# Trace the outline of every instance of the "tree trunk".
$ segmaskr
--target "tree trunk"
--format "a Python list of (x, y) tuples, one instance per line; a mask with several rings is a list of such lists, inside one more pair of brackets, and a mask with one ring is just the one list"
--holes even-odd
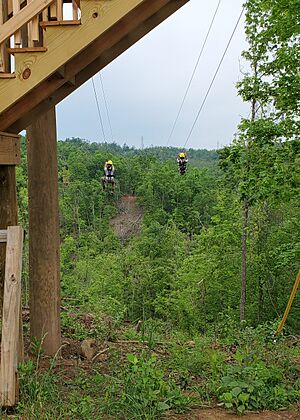
[(56, 125), (55, 108), (52, 108), (27, 129), (28, 182), (29, 210), (29, 272), (30, 294), (30, 324), (31, 336), (43, 341), (43, 348), (47, 355), (54, 355), (60, 347), (61, 341), (60, 318), (60, 260), (58, 187), (57, 152)]
[(245, 319), (246, 298), (247, 278), (247, 239), (249, 208), (247, 201), (245, 201), (243, 207), (243, 218), (242, 241), (242, 260), (241, 283), (241, 287), (240, 310), (240, 321), (244, 321)]

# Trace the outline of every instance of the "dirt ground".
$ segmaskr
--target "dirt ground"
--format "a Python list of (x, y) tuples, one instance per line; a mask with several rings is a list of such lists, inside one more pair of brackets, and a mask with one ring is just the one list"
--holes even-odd
[(175, 415), (169, 414), (164, 418), (167, 420), (235, 420), (239, 419), (244, 420), (298, 420), (300, 419), (300, 414), (295, 412), (283, 411), (276, 411), (278, 412), (269, 411), (257, 413), (253, 412), (251, 413), (247, 413), (242, 416), (236, 415), (224, 410), (220, 409), (200, 409), (198, 410), (193, 410), (189, 413), (182, 415)]
[(119, 213), (116, 217), (111, 220), (111, 224), (115, 230), (117, 235), (122, 242), (125, 242), (131, 236), (139, 232), (143, 216), (143, 212), (141, 208), (137, 204), (137, 197), (129, 195), (122, 197), (119, 203)]
[[(71, 380), (75, 379), (80, 371), (92, 372), (96, 364), (97, 370), (103, 374), (109, 375), (111, 373), (108, 362), (109, 356), (109, 352), (117, 350), (119, 359), (124, 361), (129, 351), (137, 354), (143, 350), (146, 344), (132, 340), (125, 340), (107, 341), (100, 344), (96, 342), (94, 349), (95, 355), (92, 360), (88, 360), (82, 357), (81, 342), (67, 338), (63, 340), (61, 356), (56, 361), (54, 371), (66, 380)], [(205, 409), (193, 409), (184, 414), (177, 414), (170, 412), (163, 416), (164, 420), (259, 420), (300, 420), (300, 414), (295, 411), (282, 410), (276, 411), (254, 412), (248, 412), (241, 416), (236, 415), (229, 411), (219, 408), (207, 408)], [(52, 359), (43, 356), (40, 361), (40, 369), (43, 370), (49, 368)], [(163, 356), (166, 350), (162, 342), (156, 349), (156, 353)], [(93, 321), (86, 315), (82, 318), (82, 322), (90, 323)], [(14, 417), (8, 417), (13, 419)]]

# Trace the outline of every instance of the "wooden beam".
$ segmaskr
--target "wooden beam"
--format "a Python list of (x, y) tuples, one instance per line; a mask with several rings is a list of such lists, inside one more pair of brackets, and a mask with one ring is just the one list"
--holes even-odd
[[(55, 104), (72, 92), (88, 79), (87, 77), (82, 83), (76, 75), (82, 72), (93, 75), (136, 42), (156, 26), (186, 3), (189, 0), (152, 0), (150, 1), (145, 1), (140, 7), (135, 9), (128, 15), (98, 38), (83, 51), (72, 59), (67, 62), (64, 68), (64, 74), (65, 80), (54, 75), (40, 84), (38, 87), (30, 92), (22, 99), (0, 115), (0, 129), (6, 129), (12, 132), (18, 132), (25, 128), (40, 113), (39, 108), (41, 109), (41, 113)], [(70, 86), (64, 86), (68, 80), (72, 80), (76, 76), (76, 83), (73, 90), (70, 90)], [(89, 66), (96, 62), (101, 64), (94, 66), (94, 73), (89, 70)], [(104, 53), (106, 57), (111, 56), (110, 61), (102, 58)], [(29, 108), (32, 112), (28, 113)], [(127, 37), (130, 32), (130, 38)]]
[(27, 47), (23, 48), (9, 48), (7, 49), (8, 53), (13, 54), (19, 53), (23, 53), (24, 54), (29, 52), (33, 53), (37, 53), (41, 52), (42, 53), (47, 51), (47, 48), (45, 47)]
[(4, 133), (0, 132), (0, 165), (16, 165), (20, 164), (20, 136), (7, 133)]
[(77, 20), (70, 20), (52, 21), (43, 21), (39, 24), (42, 28), (46, 28), (52, 26), (75, 26), (73, 25), (77, 26), (81, 24), (81, 20), (75, 19)]
[[(10, 40), (8, 40), (1, 45), (1, 42), (0, 45), (0, 71), (5, 73), (6, 72), (10, 73), (11, 67), (10, 58), (8, 52), (7, 54), (6, 48), (10, 46)], [(0, 28), (8, 19), (8, 9), (9, 3), (8, 1), (4, 1), (2, 0), (0, 3)]]
[(24, 25), (30, 21), (41, 12), (50, 4), (55, 0), (33, 0), (29, 3), (14, 16), (13, 16), (7, 21), (2, 25), (0, 25), (0, 45), (11, 36)]
[(58, 185), (56, 128), (55, 108), (54, 107), (38, 118), (27, 130), (28, 183), (29, 209), (29, 271), (30, 293), (30, 330), (31, 336), (43, 341), (43, 348), (48, 355), (55, 355), (61, 345), (60, 328), (60, 264), (59, 251), (60, 247), (59, 228)]
[[(11, 165), (3, 166), (5, 165), (0, 165), (0, 229), (7, 229), (8, 226), (14, 226), (18, 225), (17, 208), (16, 179), (15, 166)], [(6, 243), (0, 243), (0, 314), (2, 314), (4, 281), (5, 273), (6, 247)]]
[(0, 230), (0, 243), (6, 243), (7, 241), (7, 230)]
[[(46, 78), (55, 72), (60, 67), (86, 47), (107, 30), (121, 19), (128, 13), (144, 1), (142, 0), (114, 0), (103, 2), (96, 0), (81, 0), (82, 25), (69, 27), (48, 27), (44, 35), (44, 42), (48, 49), (47, 54), (37, 54), (27, 53), (15, 56), (15, 72), (20, 76), (9, 83), (4, 83), (0, 81), (0, 113), (16, 102), (26, 93), (33, 89)], [(24, 10), (28, 7), (37, 0), (33, 0)], [(9, 23), (13, 18), (6, 22)], [(80, 65), (84, 66), (85, 62)]]
[(20, 327), (19, 323), (20, 319), (21, 289), (22, 256), (23, 238), (23, 232), (22, 228), (17, 226), (7, 228), (7, 244), (4, 291), (2, 328), (1, 347), (1, 379), (0, 386), (2, 407), (14, 407), (18, 401), (18, 390), (17, 371)]
[(0, 71), (0, 79), (14, 79), (16, 77), (15, 74), (16, 73), (1, 73)]

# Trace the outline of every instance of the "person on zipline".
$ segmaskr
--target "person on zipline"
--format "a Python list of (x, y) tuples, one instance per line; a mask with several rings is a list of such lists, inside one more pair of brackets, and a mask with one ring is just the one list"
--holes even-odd
[(180, 152), (177, 158), (177, 162), (180, 174), (180, 175), (184, 175), (186, 173), (186, 169), (188, 160), (185, 152)]
[(106, 187), (106, 185), (111, 184), (113, 192), (115, 191), (115, 185), (114, 174), (115, 168), (114, 170), (113, 162), (110, 160), (109, 160), (105, 162), (104, 169), (104, 176), (101, 178), (103, 190), (105, 191)]

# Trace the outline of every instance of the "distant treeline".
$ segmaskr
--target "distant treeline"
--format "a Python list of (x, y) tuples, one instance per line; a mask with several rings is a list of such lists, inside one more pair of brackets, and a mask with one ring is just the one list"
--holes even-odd
[[(182, 151), (182, 149), (175, 147), (154, 146), (152, 147), (141, 149), (129, 146), (125, 144), (121, 146), (116, 143), (103, 143), (89, 142), (83, 139), (77, 138), (68, 138), (63, 142), (69, 143), (75, 146), (79, 149), (89, 152), (106, 152), (109, 154), (114, 154), (131, 157), (136, 156), (145, 156), (154, 157), (160, 161), (172, 160), (176, 160), (178, 153)], [(211, 166), (218, 162), (218, 154), (216, 150), (198, 149), (191, 149), (186, 149), (190, 163), (194, 166)]]

